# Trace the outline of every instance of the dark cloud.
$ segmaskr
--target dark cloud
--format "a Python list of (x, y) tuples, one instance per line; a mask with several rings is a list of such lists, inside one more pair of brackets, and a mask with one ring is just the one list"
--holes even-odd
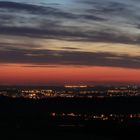
[(40, 6), (29, 4), (22, 3), (12, 2), (4, 1), (0, 1), (0, 9), (7, 9), (7, 11), (13, 10), (14, 11), (20, 11), (18, 12), (24, 11), (28, 12), (32, 14), (47, 14), (45, 13), (50, 14), (48, 13), (53, 14), (59, 14), (60, 11), (55, 8), (50, 7), (46, 7)]
[(99, 21), (105, 21), (106, 19), (101, 17), (89, 14), (85, 14), (81, 15), (78, 15), (75, 17), (88, 20)]
[(69, 51), (62, 51), (42, 50), (34, 50), (18, 49), (12, 48), (14, 49), (8, 48), (4, 50), (2, 50), (0, 52), (0, 63), (18, 63), (23, 64), (38, 65), (42, 66), (47, 65), (63, 65), (90, 66), (106, 66), (117, 67), (130, 68), (139, 69), (140, 67), (140, 57), (136, 56), (120, 55), (112, 53), (91, 52)]
[(121, 13), (128, 10), (128, 4), (125, 4), (121, 2), (111, 1), (99, 1), (101, 2), (95, 1), (84, 1), (84, 3), (91, 5), (92, 5), (92, 9), (86, 10), (89, 12), (93, 12), (97, 14), (98, 13), (102, 13), (106, 14), (105, 13), (109, 14), (116, 13)]
[[(111, 11), (116, 11), (121, 12), (121, 9), (126, 9), (124, 5), (118, 2), (106, 2), (105, 5), (100, 5), (100, 2), (94, 1), (94, 2), (89, 0), (85, 2), (91, 5), (95, 5), (93, 9), (87, 8), (86, 12), (84, 14), (80, 12), (75, 13), (62, 10), (62, 9), (51, 7), (45, 6), (47, 5), (42, 6), (30, 4), (21, 3), (13, 2), (8, 2), (0, 1), (0, 9), (4, 9), (7, 11), (1, 12), (0, 13), (0, 34), (18, 36), (25, 36), (33, 38), (35, 37), (38, 38), (50, 38), (66, 40), (82, 41), (105, 42), (121, 43), (128, 44), (138, 44), (140, 43), (139, 39), (139, 35), (134, 37), (131, 33), (130, 35), (125, 33), (121, 30), (117, 30), (116, 28), (110, 27), (109, 26), (104, 28), (96, 28), (96, 26), (94, 26), (94, 22), (90, 24), (90, 21), (96, 21), (103, 23), (107, 21), (109, 19), (104, 16), (100, 13), (111, 13)], [(15, 10), (16, 13), (19, 13), (19, 15), (15, 15), (10, 13), (10, 9)], [(75, 22), (70, 25), (64, 24), (68, 22)], [(29, 13), (36, 15), (36, 17), (29, 15)], [(87, 23), (87, 26), (84, 26), (84, 23)], [(23, 11), (30, 12), (28, 13), (24, 13)], [(100, 14), (95, 13), (97, 12), (98, 10)], [(52, 16), (55, 18), (50, 18), (50, 16)], [(87, 27), (89, 23), (90, 27)], [(79, 26), (77, 25), (79, 22)]]
[[(21, 12), (25, 11), (31, 14), (39, 15), (44, 16), (51, 16), (64, 18), (71, 19), (76, 19), (81, 18), (93, 20), (104, 20), (101, 18), (96, 16), (90, 15), (82, 15), (74, 14), (67, 12), (64, 11), (60, 9), (51, 7), (44, 6), (40, 6), (29, 4), (20, 3), (14, 2), (2, 2), (4, 1), (0, 2), (0, 9), (6, 9), (7, 11), (7, 12), (12, 10), (13, 11), (17, 12), (17, 11)], [(9, 20), (12, 18), (8, 16)], [(3, 19), (7, 18), (3, 16)]]
[(116, 43), (133, 44), (138, 44), (140, 43), (140, 39), (139, 37), (135, 37), (134, 39), (130, 36), (125, 36), (122, 34), (117, 34), (112, 32), (108, 30), (108, 32), (104, 31), (92, 31), (84, 32), (81, 28), (69, 26), (69, 28), (63, 28), (57, 24), (54, 28), (52, 23), (52, 27), (49, 27), (46, 29), (38, 27), (39, 28), (19, 27), (9, 27), (1, 26), (0, 28), (0, 32), (1, 34), (10, 35), (22, 36), (36, 38), (41, 38), (66, 40), (77, 41), (84, 41), (101, 42), (109, 42)]
[[(114, 25), (112, 24), (116, 25), (116, 27), (114, 26), (114, 29), (119, 29), (119, 25), (121, 27), (123, 26), (124, 30), (129, 24), (129, 27), (132, 27), (134, 31), (136, 28), (137, 24), (139, 25), (140, 20), (140, 16), (139, 11), (138, 13), (140, 7), (139, 6), (139, 2), (136, 0), (137, 1), (127, 0), (128, 1), (122, 0), (99, 0), (101, 1), (93, 0), (79, 0), (80, 3), (80, 1), (86, 5), (87, 5), (85, 12), (89, 14), (99, 16), (105, 19), (107, 20), (105, 21), (109, 21), (110, 25)], [(123, 29), (119, 30), (122, 31), (122, 30)], [(112, 29), (113, 31), (113, 28)], [(129, 32), (129, 29), (128, 30)], [(134, 32), (135, 34), (135, 31)]]
[[(69, 6), (62, 8), (62, 6), (54, 5), (38, 5), (35, 3), (29, 4), (21, 2), (16, 2), (0, 1), (0, 35), (14, 36), (16, 41), (16, 36), (24, 37), (28, 37), (33, 41), (26, 44), (18, 43), (13, 43), (9, 44), (6, 42), (0, 45), (0, 63), (19, 63), (36, 65), (40, 66), (41, 65), (62, 65), (101, 66), (123, 67), (126, 68), (140, 68), (140, 57), (137, 56), (119, 55), (115, 53), (93, 52), (83, 52), (76, 50), (75, 52), (76, 46), (68, 47), (62, 46), (61, 48), (66, 51), (36, 50), (38, 44), (33, 44), (34, 40), (45, 39), (53, 39), (74, 41), (89, 42), (100, 42), (130, 44), (140, 44), (139, 27), (140, 15), (136, 12), (137, 6), (132, 4), (131, 9), (129, 6), (131, 5), (130, 0), (128, 0), (128, 3), (120, 0), (117, 1), (113, 0), (99, 0), (101, 1), (93, 0), (80, 0), (79, 4), (76, 0), (75, 1), (75, 5), (77, 5), (77, 9), (75, 11), (75, 7)], [(80, 4), (84, 4), (84, 6), (80, 8)], [(131, 28), (129, 31), (129, 27)]]

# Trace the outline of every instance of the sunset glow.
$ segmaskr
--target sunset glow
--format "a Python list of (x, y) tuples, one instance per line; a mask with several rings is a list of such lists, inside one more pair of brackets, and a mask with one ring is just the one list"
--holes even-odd
[(140, 83), (139, 78), (140, 72), (139, 70), (129, 69), (118, 68), (106, 67), (73, 67), (71, 66), (67, 67), (63, 66), (51, 67), (45, 68), (47, 67), (29, 67), (17, 65), (11, 65), (9, 66), (2, 66), (0, 70), (1, 75), (0, 76), (0, 83), (3, 85), (7, 84), (12, 85), (18, 84), (23, 85), (31, 84), (35, 85), (39, 84), (40, 85), (54, 85), (75, 84), (73, 83), (82, 84), (88, 83), (86, 84), (92, 85), (101, 83), (105, 83), (111, 84), (111, 82), (126, 83)]

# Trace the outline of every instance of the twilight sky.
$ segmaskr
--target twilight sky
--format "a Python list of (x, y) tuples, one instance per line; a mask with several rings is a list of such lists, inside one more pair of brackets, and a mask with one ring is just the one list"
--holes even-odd
[(27, 84), (35, 85), (39, 84), (43, 85), (72, 84), (98, 84), (113, 83), (111, 84), (120, 83), (131, 83), (140, 84), (140, 0), (0, 0), (0, 85), (7, 85), (18, 84), (22, 85)]

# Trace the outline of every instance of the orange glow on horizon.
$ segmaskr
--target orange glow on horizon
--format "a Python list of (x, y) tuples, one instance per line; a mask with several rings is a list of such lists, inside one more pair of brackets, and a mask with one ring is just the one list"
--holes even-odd
[(4, 85), (5, 84), (22, 84), (20, 85), (29, 84), (68, 84), (77, 83), (96, 82), (129, 82), (140, 83), (140, 78), (139, 80), (140, 75), (140, 71), (137, 69), (130, 69), (124, 68), (126, 69), (121, 68), (105, 67), (79, 67), (70, 66), (66, 67), (66, 66), (46, 67), (26, 67), (18, 65), (8, 65), (6, 66), (1, 66), (0, 73), (0, 84)]

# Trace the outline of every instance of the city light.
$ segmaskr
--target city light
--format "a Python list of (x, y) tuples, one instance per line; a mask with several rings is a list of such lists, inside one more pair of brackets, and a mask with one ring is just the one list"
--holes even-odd
[(94, 86), (94, 87), (85, 85), (79, 86), (76, 85), (72, 86), (66, 85), (68, 86), (54, 87), (34, 88), (18, 89), (14, 89), (14, 92), (13, 89), (9, 90), (6, 89), (0, 90), (0, 95), (7, 96), (15, 98), (26, 98), (35, 99), (50, 98), (54, 98), (58, 97), (65, 98), (100, 98), (111, 97), (109, 98), (118, 97), (127, 97), (136, 96), (140, 96), (140, 87), (136, 86), (131, 86), (105, 87), (99, 87)]

